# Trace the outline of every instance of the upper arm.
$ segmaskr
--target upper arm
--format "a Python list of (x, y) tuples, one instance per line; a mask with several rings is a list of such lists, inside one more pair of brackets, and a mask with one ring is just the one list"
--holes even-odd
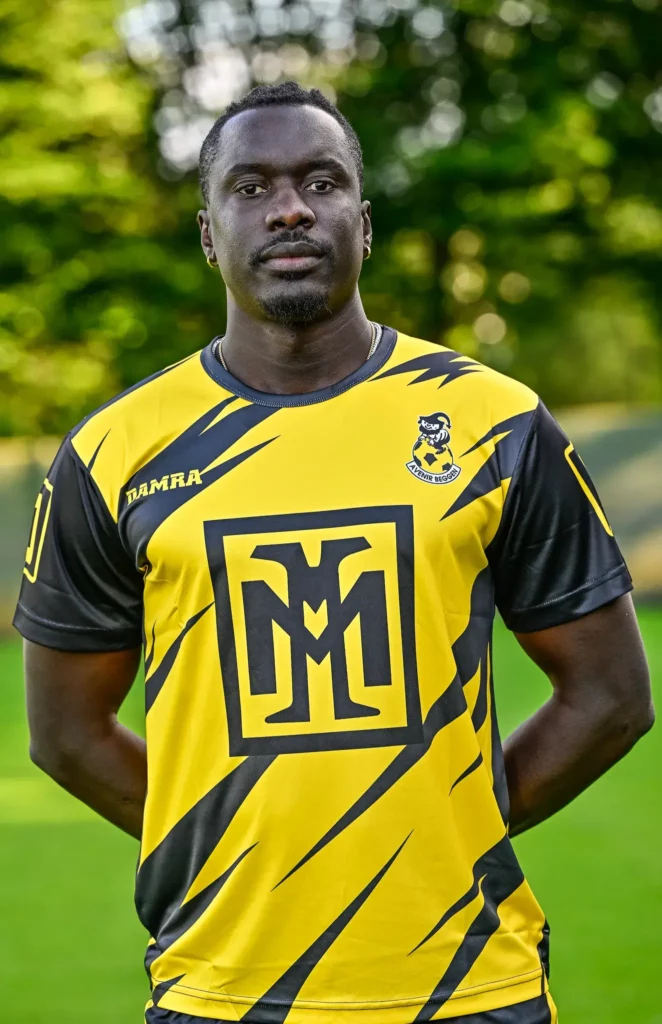
[(559, 698), (567, 704), (600, 705), (606, 712), (618, 708), (635, 710), (648, 725), (653, 720), (648, 666), (631, 596), (627, 594), (578, 619), (538, 631), (516, 634), (517, 640), (528, 655), (548, 676)]
[(49, 648), (24, 640), (24, 660), (28, 717), (33, 751), (52, 749), (69, 749), (87, 741), (92, 735), (105, 733), (132, 685), (139, 665), (141, 652), (140, 648), (95, 653), (63, 651)]

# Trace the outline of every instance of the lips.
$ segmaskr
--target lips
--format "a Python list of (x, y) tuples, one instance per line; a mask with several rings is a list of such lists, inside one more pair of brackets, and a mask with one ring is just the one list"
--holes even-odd
[(281, 243), (271, 247), (264, 252), (261, 257), (262, 261), (270, 261), (276, 259), (295, 259), (305, 257), (311, 257), (320, 258), (323, 254), (318, 247), (306, 242), (296, 242), (294, 243)]

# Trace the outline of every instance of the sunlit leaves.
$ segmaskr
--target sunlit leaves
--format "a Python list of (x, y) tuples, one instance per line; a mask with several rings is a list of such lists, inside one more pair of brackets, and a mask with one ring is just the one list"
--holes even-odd
[(4, 17), (0, 42), (0, 214), (3, 219), (2, 273), (6, 283), (0, 297), (0, 432), (61, 431), (114, 391), (198, 347), (223, 328), (223, 287), (201, 258), (194, 219), (199, 199), (194, 169), (200, 142), (217, 113), (251, 84), (293, 78), (335, 97), (362, 137), (374, 226), (373, 258), (363, 269), (360, 288), (369, 315), (405, 331), (446, 343), (518, 376), (555, 404), (587, 400), (652, 401), (662, 398), (662, 295), (659, 255), (662, 244), (662, 80), (659, 73), (659, 0), (593, 0), (587, 4), (520, 0), (189, 0), (185, 6), (170, 0), (25, 1)]

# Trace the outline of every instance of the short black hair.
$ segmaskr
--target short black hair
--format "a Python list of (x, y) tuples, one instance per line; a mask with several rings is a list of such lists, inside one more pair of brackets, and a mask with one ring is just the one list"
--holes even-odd
[(347, 138), (350, 150), (355, 163), (361, 192), (363, 188), (363, 158), (359, 138), (349, 122), (332, 102), (319, 90), (315, 88), (307, 90), (294, 81), (290, 80), (274, 85), (259, 85), (250, 90), (244, 97), (230, 104), (224, 113), (218, 117), (202, 144), (199, 160), (199, 178), (202, 195), (206, 205), (209, 197), (209, 181), (211, 169), (219, 150), (220, 135), (223, 127), (230, 118), (246, 110), (273, 105), (307, 105), (316, 107), (330, 114), (341, 126)]

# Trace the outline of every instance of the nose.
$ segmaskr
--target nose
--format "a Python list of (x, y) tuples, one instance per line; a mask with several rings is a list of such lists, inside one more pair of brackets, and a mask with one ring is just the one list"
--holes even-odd
[(305, 201), (299, 190), (293, 187), (285, 187), (277, 190), (266, 219), (267, 227), (272, 230), (285, 228), (290, 229), (298, 227), (310, 227), (314, 224), (316, 219), (314, 213)]

